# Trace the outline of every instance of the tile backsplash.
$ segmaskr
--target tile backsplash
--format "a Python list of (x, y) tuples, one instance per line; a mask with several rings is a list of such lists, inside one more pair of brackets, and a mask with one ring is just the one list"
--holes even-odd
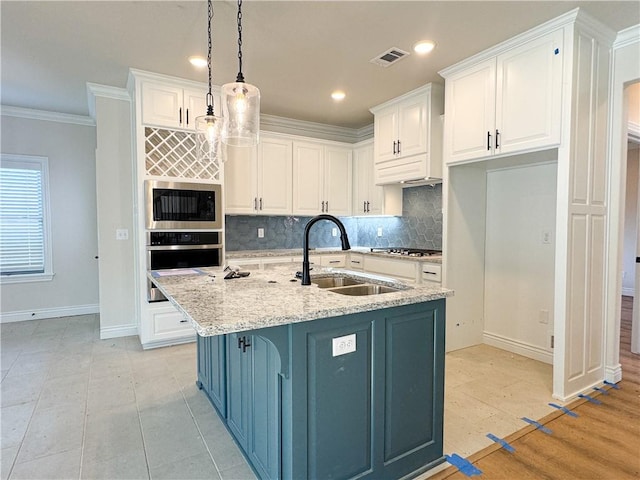
[[(369, 247), (399, 247), (441, 249), (442, 243), (442, 184), (406, 188), (403, 191), (403, 217), (340, 217), (347, 231), (352, 246)], [(290, 216), (246, 216), (226, 215), (226, 247), (228, 251), (302, 248), (304, 227), (312, 217)], [(315, 224), (310, 233), (310, 246), (318, 248), (327, 247), (340, 247), (339, 236), (333, 238), (332, 230), (336, 226), (331, 222), (325, 221)], [(265, 232), (264, 238), (257, 238), (258, 228), (263, 228)], [(378, 229), (382, 229), (382, 236), (378, 236)]]

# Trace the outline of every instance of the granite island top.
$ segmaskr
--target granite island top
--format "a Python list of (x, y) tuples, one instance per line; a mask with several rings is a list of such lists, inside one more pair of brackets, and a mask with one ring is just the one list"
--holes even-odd
[[(422, 257), (416, 257), (405, 255), (391, 255), (387, 253), (375, 251), (371, 252), (371, 247), (353, 247), (348, 251), (344, 251), (337, 247), (335, 248), (319, 248), (310, 250), (310, 255), (326, 254), (347, 253), (352, 252), (385, 258), (416, 262), (416, 261), (440, 264), (442, 263), (442, 256), (435, 255)], [(284, 249), (252, 250), (227, 251), (225, 255), (228, 262), (235, 259), (260, 258), (268, 258), (292, 256), (302, 256), (303, 252), (302, 248), (298, 249)]]
[(296, 267), (289, 264), (266, 270), (251, 270), (248, 277), (225, 280), (222, 268), (199, 268), (199, 273), (184, 275), (170, 275), (171, 271), (148, 272), (149, 278), (194, 327), (200, 336), (210, 336), (264, 328), (424, 302), (452, 296), (454, 291), (435, 285), (409, 285), (391, 278), (340, 269), (315, 268), (312, 278), (335, 275), (363, 279), (370, 283), (382, 284), (402, 289), (395, 292), (364, 296), (343, 295), (320, 288), (316, 285), (302, 286), (299, 279), (294, 281)]

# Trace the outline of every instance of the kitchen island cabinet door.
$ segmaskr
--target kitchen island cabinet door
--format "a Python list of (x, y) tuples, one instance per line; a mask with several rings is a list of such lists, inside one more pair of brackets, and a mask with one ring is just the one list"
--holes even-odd
[(243, 449), (247, 450), (249, 435), (250, 408), (251, 388), (250, 382), (251, 378), (251, 349), (251, 335), (234, 333), (226, 335), (227, 339), (226, 345), (227, 351), (227, 426)]
[(199, 389), (204, 389), (214, 406), (223, 417), (226, 417), (226, 342), (225, 335), (221, 335), (212, 337), (204, 337), (197, 335), (197, 349), (198, 353), (197, 360), (198, 378), (197, 385)]

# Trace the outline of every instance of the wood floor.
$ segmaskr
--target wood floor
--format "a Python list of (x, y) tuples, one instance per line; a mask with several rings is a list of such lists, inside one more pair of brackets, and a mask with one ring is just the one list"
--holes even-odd
[[(516, 450), (512, 454), (497, 444), (486, 448), (466, 459), (482, 472), (476, 479), (568, 479), (588, 479), (619, 480), (640, 478), (640, 355), (630, 353), (632, 297), (623, 297), (620, 356), (623, 372), (623, 379), (618, 385), (619, 389), (605, 387), (606, 393), (595, 393), (593, 397), (600, 405), (581, 398), (567, 406), (577, 417), (559, 412), (548, 415), (538, 422), (550, 430), (550, 434), (530, 426), (510, 435), (504, 440)], [(430, 478), (437, 479), (461, 480), (469, 477), (454, 467), (449, 467)]]

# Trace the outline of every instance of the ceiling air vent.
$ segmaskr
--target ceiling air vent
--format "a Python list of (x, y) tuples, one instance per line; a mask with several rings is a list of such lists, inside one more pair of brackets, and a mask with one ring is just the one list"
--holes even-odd
[(387, 67), (395, 63), (404, 57), (409, 55), (409, 52), (404, 51), (397, 47), (393, 47), (371, 59), (370, 62), (383, 67)]

